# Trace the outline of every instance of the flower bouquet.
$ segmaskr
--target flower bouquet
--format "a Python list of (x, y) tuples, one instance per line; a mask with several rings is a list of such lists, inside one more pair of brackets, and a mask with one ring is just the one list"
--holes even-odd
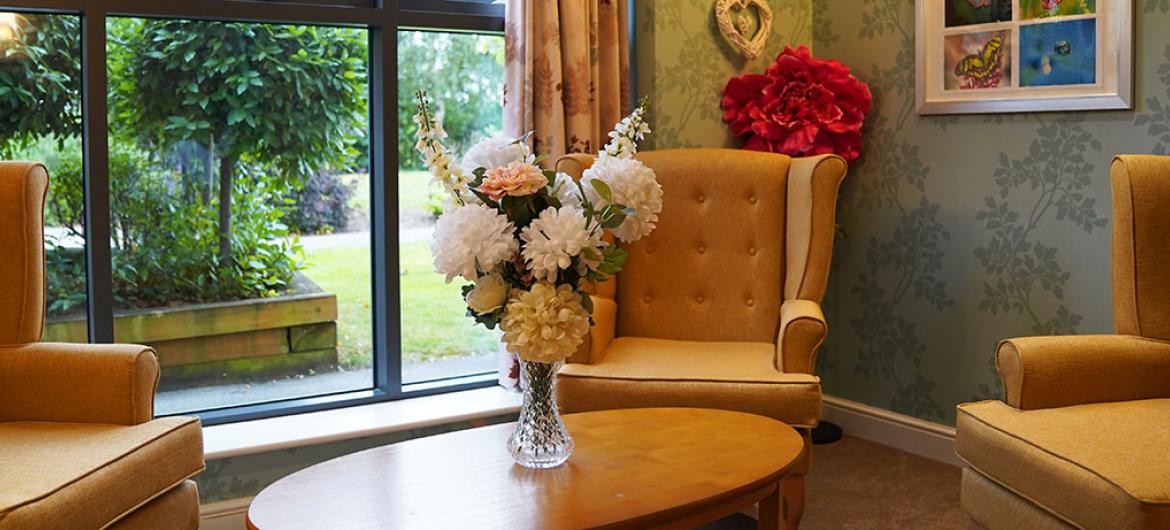
[(652, 232), (662, 207), (662, 191), (652, 170), (633, 158), (638, 144), (650, 130), (644, 119), (646, 104), (644, 100), (608, 134), (611, 139), (590, 169), (584, 171), (579, 184), (566, 174), (539, 167), (542, 158), (531, 153), (526, 138), (493, 137), (470, 148), (458, 162), (442, 144), (446, 134), (430, 107), (426, 94), (420, 91), (417, 96), (417, 147), (433, 177), (444, 189), (448, 202), (435, 227), (431, 247), (435, 268), (449, 283), (457, 277), (469, 283), (462, 288), (468, 316), (489, 329), (501, 328), (503, 345), (521, 359), (524, 399), (517, 427), (507, 446), (519, 465), (537, 468), (555, 467), (568, 459), (573, 443), (558, 415), (555, 399), (555, 373), (563, 361), (580, 347), (592, 324), (592, 303), (587, 287), (621, 271), (629, 256), (614, 240), (630, 243)]

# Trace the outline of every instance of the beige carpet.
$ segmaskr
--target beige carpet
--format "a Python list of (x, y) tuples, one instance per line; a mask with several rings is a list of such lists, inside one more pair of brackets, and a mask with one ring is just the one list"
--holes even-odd
[[(960, 469), (864, 440), (847, 436), (835, 444), (814, 446), (812, 472), (806, 482), (806, 507), (800, 530), (857, 529), (969, 529), (969, 520), (959, 509)], [(725, 530), (755, 528), (755, 521), (740, 514), (706, 526), (703, 530)]]

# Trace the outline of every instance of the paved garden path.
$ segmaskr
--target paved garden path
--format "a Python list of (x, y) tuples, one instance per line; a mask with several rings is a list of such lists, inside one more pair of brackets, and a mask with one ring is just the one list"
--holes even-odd
[[(361, 247), (369, 247), (371, 243), (370, 231), (355, 231), (321, 235), (302, 236), (301, 241), (306, 251), (310, 253), (316, 250)], [(433, 226), (404, 229), (399, 232), (399, 243), (402, 244), (420, 241), (429, 241), (433, 232)]]

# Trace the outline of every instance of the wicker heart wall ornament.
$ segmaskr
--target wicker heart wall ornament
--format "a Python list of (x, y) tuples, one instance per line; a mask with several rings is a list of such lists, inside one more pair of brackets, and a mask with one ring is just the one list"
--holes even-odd
[[(771, 9), (764, 0), (717, 0), (715, 7), (715, 17), (720, 31), (730, 44), (749, 60), (757, 58), (762, 52), (767, 39), (771, 31), (773, 15)], [(752, 26), (752, 10), (753, 6), (758, 17), (757, 30), (753, 36), (746, 35)]]

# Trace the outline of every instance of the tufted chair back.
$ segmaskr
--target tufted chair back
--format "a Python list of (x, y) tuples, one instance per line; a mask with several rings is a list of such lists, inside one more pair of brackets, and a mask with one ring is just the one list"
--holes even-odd
[[(820, 302), (826, 287), (832, 243), (837, 188), (845, 172), (845, 162), (837, 157), (794, 158), (778, 154), (726, 149), (683, 149), (642, 152), (636, 156), (655, 171), (663, 188), (663, 207), (655, 232), (627, 247), (632, 259), (615, 280), (599, 287), (597, 294), (617, 301), (616, 335), (681, 340), (775, 342), (779, 328), (781, 303), (791, 298)], [(594, 159), (586, 155), (570, 155), (557, 161), (557, 169), (578, 178)]]
[(0, 161), (0, 248), (5, 249), (5, 258), (0, 260), (0, 344), (21, 344), (40, 341), (44, 317), (44, 282), (43, 211), (48, 183), (48, 174), (43, 165), (34, 162)]
[(1167, 228), (1170, 224), (1170, 157), (1145, 155), (1122, 155), (1115, 158), (1110, 169), (1113, 194), (1113, 223), (1112, 276), (1114, 320), (1117, 333), (1131, 335), (1170, 341), (1170, 238), (1167, 234)]

